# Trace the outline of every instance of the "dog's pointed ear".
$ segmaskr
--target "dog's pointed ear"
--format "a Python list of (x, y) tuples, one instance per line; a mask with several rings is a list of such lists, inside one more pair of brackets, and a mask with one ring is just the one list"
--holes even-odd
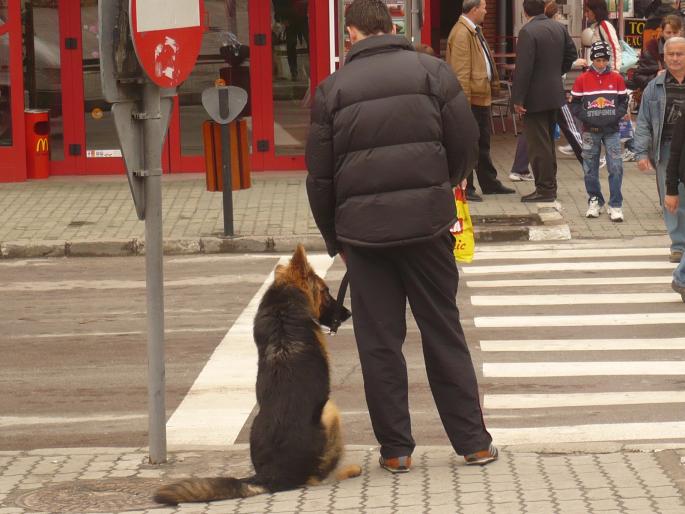
[(306, 276), (309, 270), (309, 266), (305, 250), (302, 244), (298, 244), (296, 248), (290, 261), (290, 268), (297, 272), (302, 277)]

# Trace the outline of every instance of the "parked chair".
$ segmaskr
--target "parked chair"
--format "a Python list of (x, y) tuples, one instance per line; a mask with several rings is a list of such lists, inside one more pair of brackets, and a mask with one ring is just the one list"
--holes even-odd
[(516, 118), (517, 116), (514, 110), (511, 94), (511, 82), (503, 80), (500, 83), (500, 96), (494, 99), (493, 100), (491, 106), (491, 125), (493, 133), (495, 132), (494, 118), (499, 117), (501, 122), (502, 130), (505, 134), (507, 131), (505, 117), (511, 116), (513, 123), (514, 135), (518, 135), (518, 131)]

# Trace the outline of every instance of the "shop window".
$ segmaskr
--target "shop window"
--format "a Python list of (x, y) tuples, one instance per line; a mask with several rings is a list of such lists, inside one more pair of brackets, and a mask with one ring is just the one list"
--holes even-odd
[(50, 151), (52, 160), (60, 160), (64, 159), (62, 96), (60, 41), (59, 24), (59, 14), (57, 2), (38, 2), (21, 1), (24, 38), (24, 63), (25, 107), (35, 109), (45, 109), (49, 110), (50, 126)]
[(9, 69), (9, 34), (0, 35), (0, 146), (12, 146), (12, 125), (11, 102), (11, 85)]
[[(199, 57), (191, 74), (178, 90), (180, 110), (180, 132), (182, 154), (188, 156), (203, 155), (202, 132), (202, 123), (209, 118), (201, 103), (201, 94), (204, 89), (214, 86), (216, 80), (222, 78), (229, 84), (249, 90), (249, 55), (248, 0), (205, 0), (204, 4), (207, 15), (207, 29), (204, 34)], [(249, 114), (249, 109), (245, 109), (243, 115)]]

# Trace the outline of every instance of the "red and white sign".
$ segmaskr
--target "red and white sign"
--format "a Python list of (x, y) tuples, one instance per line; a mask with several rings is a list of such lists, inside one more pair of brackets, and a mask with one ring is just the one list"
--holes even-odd
[(164, 89), (179, 86), (190, 74), (194, 66), (201, 47), (204, 28), (201, 21), (204, 10), (204, 0), (130, 0), (130, 19), (132, 36), (136, 53), (141, 66), (152, 81)]

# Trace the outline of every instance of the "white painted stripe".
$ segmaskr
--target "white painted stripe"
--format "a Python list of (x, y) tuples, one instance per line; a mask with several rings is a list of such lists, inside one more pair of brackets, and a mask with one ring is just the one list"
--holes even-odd
[(639, 325), (649, 325), (675, 323), (680, 324), (685, 322), (685, 312), (675, 312), (671, 313), (645, 313), (623, 314), (577, 315), (542, 316), (510, 316), (488, 317), (474, 317), (474, 325), (481, 328), (524, 327), (533, 327), (590, 326)]
[(555, 305), (603, 304), (682, 303), (681, 296), (673, 291), (665, 293), (606, 293), (584, 294), (559, 294), (537, 295), (509, 295), (471, 296), (471, 303), (475, 306), (522, 306)]
[[(80, 289), (104, 290), (111, 289), (144, 289), (147, 283), (143, 280), (71, 280), (67, 281), (46, 281), (24, 282), (8, 282), (0, 283), (0, 291), (22, 291), (41, 292)], [(205, 286), (256, 283), (262, 283), (264, 274), (245, 274), (239, 275), (204, 276), (183, 279), (167, 280), (163, 283), (165, 287)]]
[(570, 351), (612, 351), (635, 350), (685, 350), (685, 338), (655, 339), (637, 339), (584, 339), (576, 340), (572, 339), (550, 340), (545, 339), (531, 340), (494, 340), (480, 341), (480, 350), (486, 352), (547, 352)]
[(523, 409), (569, 407), (650, 404), (679, 403), (685, 403), (685, 391), (641, 391), (637, 392), (624, 391), (620, 392), (586, 393), (551, 394), (485, 394), (483, 407), (487, 409)]
[(474, 288), (530, 287), (588, 285), (619, 285), (642, 284), (670, 284), (672, 280), (672, 274), (658, 276), (620, 277), (612, 277), (557, 279), (524, 279), (502, 280), (482, 280), (484, 281), (472, 280), (466, 281), (467, 287)]
[(476, 250), (473, 260), (505, 260), (510, 261), (524, 259), (547, 259), (570, 258), (616, 257), (629, 257), (662, 256), (665, 261), (667, 254), (667, 249), (661, 248), (590, 248), (568, 249), (555, 249), (509, 252), (497, 251), (489, 247), (487, 250)]
[[(257, 350), (253, 340), (253, 320), (262, 297), (273, 281), (272, 271), (218, 346), (195, 381), (187, 395), (167, 422), (167, 440), (170, 445), (225, 445), (234, 443), (255, 405), (255, 383), (257, 371)], [(327, 255), (309, 255), (309, 261), (319, 275), (324, 277), (334, 260)], [(278, 262), (285, 265), (290, 257), (282, 257)]]
[(586, 361), (582, 362), (526, 362), (504, 363), (483, 363), (483, 377), (559, 377), (582, 376), (623, 376), (638, 375), (643, 376), (676, 375), (685, 375), (685, 361), (603, 361), (597, 362)]
[(550, 262), (522, 264), (462, 267), (462, 272), (467, 275), (505, 273), (517, 274), (529, 272), (574, 271), (591, 271), (595, 272), (600, 271), (604, 272), (609, 270), (660, 269), (674, 269), (674, 264), (668, 262), (646, 261), (592, 261), (588, 262)]
[(133, 414), (129, 415), (105, 415), (61, 417), (55, 416), (4, 416), (0, 417), (0, 428), (19, 426), (44, 425), (49, 424), (95, 423), (104, 423), (111, 422), (128, 421), (147, 418), (148, 414)]
[(494, 428), (488, 427), (488, 431), (493, 437), (495, 444), (506, 445), (533, 444), (538, 445), (545, 444), (602, 441), (617, 441), (671, 439), (685, 440), (685, 422), (656, 422), (654, 423), (632, 423), (598, 424), (520, 428)]
[[(9, 340), (53, 339), (91, 337), (114, 337), (125, 336), (146, 335), (147, 331), (121, 331), (117, 332), (76, 332), (64, 333), (42, 334), (32, 334), (10, 335), (4, 336)], [(225, 328), (206, 328), (165, 329), (164, 333), (167, 334), (225, 332)]]

